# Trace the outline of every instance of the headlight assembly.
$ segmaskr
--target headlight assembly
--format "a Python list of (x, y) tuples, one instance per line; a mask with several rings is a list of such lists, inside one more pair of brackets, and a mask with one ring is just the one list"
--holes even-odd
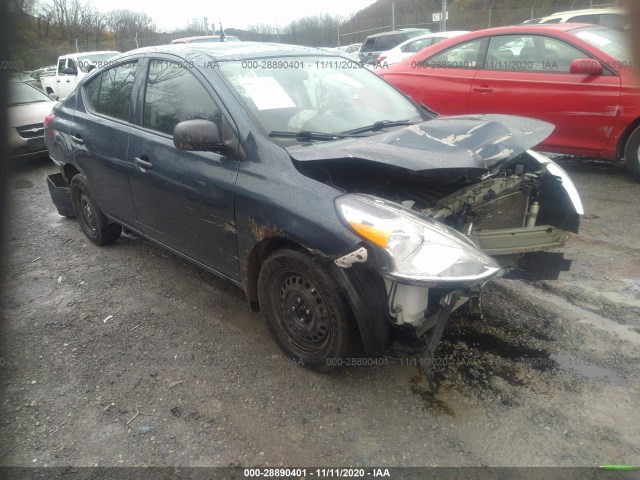
[(481, 251), (467, 238), (458, 232), (437, 221), (419, 216), (400, 206), (372, 196), (359, 194), (349, 194), (336, 199), (336, 209), (341, 220), (360, 236), (385, 250), (389, 258), (390, 270), (383, 273), (388, 277), (402, 283), (462, 286), (483, 283), (498, 273), (500, 268), (495, 261)]

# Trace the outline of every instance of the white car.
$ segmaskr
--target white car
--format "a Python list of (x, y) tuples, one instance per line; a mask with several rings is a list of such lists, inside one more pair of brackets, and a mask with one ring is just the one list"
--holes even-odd
[(376, 63), (382, 65), (389, 66), (400, 62), (421, 50), (445, 39), (451, 38), (462, 34), (469, 33), (468, 31), (447, 31), (431, 33), (411, 38), (391, 49), (380, 53)]
[(342, 47), (338, 47), (338, 48), (342, 53), (355, 59), (358, 59), (358, 55), (361, 45), (361, 43), (356, 43), (354, 44), (349, 45)]
[(629, 29), (630, 22), (627, 13), (623, 8), (597, 8), (558, 12), (540, 19), (536, 23), (546, 24), (547, 23), (586, 23), (599, 25), (618, 30), (625, 31)]

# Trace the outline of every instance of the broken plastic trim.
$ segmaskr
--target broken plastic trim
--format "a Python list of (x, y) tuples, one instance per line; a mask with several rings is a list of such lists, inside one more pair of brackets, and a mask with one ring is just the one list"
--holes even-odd
[(356, 250), (334, 260), (336, 265), (342, 268), (349, 268), (355, 263), (365, 263), (368, 258), (368, 252), (365, 247), (361, 247)]
[(541, 165), (547, 166), (546, 167), (547, 172), (560, 178), (562, 182), (562, 185), (566, 192), (577, 214), (582, 215), (584, 214), (584, 210), (577, 188), (565, 170), (561, 168), (558, 164), (549, 158), (539, 153), (532, 150), (528, 150), (527, 153)]

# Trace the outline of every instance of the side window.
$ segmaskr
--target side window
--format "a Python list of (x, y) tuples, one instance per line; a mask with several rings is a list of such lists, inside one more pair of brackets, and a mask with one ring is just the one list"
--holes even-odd
[(367, 38), (365, 42), (361, 49), (361, 52), (367, 52), (374, 51), (375, 43), (375, 38)]
[(98, 103), (98, 99), (101, 81), (102, 76), (100, 75), (85, 84), (84, 87), (83, 96), (89, 105), (91, 110), (96, 111)]
[(515, 71), (530, 71), (554, 73), (569, 73), (571, 61), (587, 56), (577, 49), (559, 40), (547, 37), (533, 36), (506, 35), (491, 37), (484, 69), (492, 70)]
[(544, 38), (544, 59), (543, 70), (548, 72), (565, 73), (570, 73), (570, 65), (573, 60), (584, 58), (588, 58), (588, 55), (568, 44), (559, 40), (551, 38)]
[(221, 123), (221, 111), (204, 87), (188, 69), (183, 66), (173, 62), (162, 60), (152, 60), (150, 64), (145, 96), (143, 116), (143, 126), (173, 136), (174, 127), (180, 122), (195, 119), (203, 119), (213, 121), (220, 129)]
[(471, 69), (477, 68), (480, 48), (483, 39), (476, 39), (476, 40), (452, 47), (426, 60), (426, 66), (433, 68), (448, 68)]
[(116, 118), (121, 120), (128, 121), (129, 117), (129, 109), (131, 101), (131, 97), (137, 64), (137, 62), (130, 62), (109, 69), (105, 71), (99, 76), (93, 79), (84, 86), (84, 95), (88, 104), (94, 112)]
[(384, 51), (389, 50), (393, 48), (399, 44), (407, 39), (404, 35), (386, 35), (385, 36), (379, 37), (375, 39), (375, 51)]
[(568, 20), (569, 22), (574, 23), (579, 23), (598, 24), (599, 22), (599, 15), (595, 14), (591, 15), (580, 15), (572, 17)]
[(405, 53), (414, 53), (419, 51), (423, 49), (432, 44), (432, 38), (426, 39), (420, 39), (409, 43), (400, 49)]
[(66, 67), (66, 59), (60, 59), (58, 65), (58, 73), (59, 75), (63, 75), (63, 72)]
[(534, 41), (534, 37), (529, 35), (504, 35), (492, 37), (490, 40), (484, 69), (493, 70), (522, 71), (538, 70), (541, 65), (540, 61), (541, 57)]

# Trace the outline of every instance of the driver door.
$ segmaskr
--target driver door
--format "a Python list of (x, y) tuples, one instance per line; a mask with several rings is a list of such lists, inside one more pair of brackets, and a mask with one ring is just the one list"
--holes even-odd
[(160, 59), (150, 59), (147, 66), (141, 116), (138, 121), (141, 125), (129, 138), (128, 161), (133, 165), (129, 177), (138, 225), (148, 236), (201, 264), (233, 279), (239, 279), (239, 269), (234, 212), (234, 194), (239, 162), (236, 158), (212, 152), (195, 152), (180, 150), (174, 146), (172, 135), (176, 124), (182, 121), (194, 119), (210, 120), (220, 128), (223, 112), (207, 83), (190, 69), (171, 61)]

